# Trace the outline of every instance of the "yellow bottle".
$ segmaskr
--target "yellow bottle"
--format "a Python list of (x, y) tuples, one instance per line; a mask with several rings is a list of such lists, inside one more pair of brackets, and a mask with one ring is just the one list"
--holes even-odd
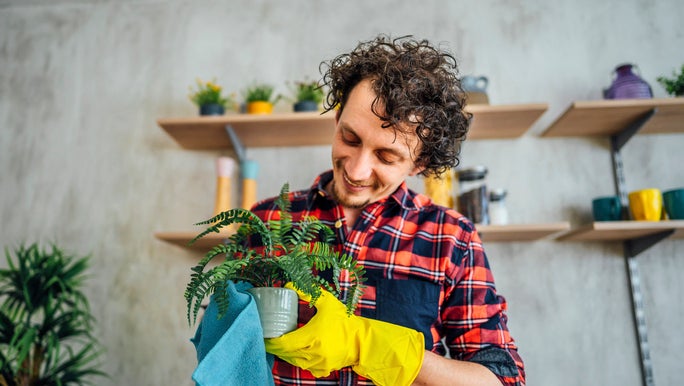
[(215, 201), (214, 216), (220, 213), (228, 210), (232, 208), (231, 201), (231, 180), (235, 166), (235, 161), (229, 157), (219, 157), (217, 160), (217, 170), (216, 168), (217, 175), (216, 194)]
[(250, 209), (256, 203), (257, 197), (257, 188), (256, 179), (258, 172), (258, 168), (259, 166), (257, 162), (252, 160), (244, 160), (241, 164), (242, 188), (242, 202), (241, 207), (245, 209)]
[(452, 188), (452, 182), (451, 171), (448, 170), (438, 177), (432, 175), (425, 178), (424, 185), (425, 183), (425, 194), (436, 204), (444, 206), (449, 208), (453, 207)]

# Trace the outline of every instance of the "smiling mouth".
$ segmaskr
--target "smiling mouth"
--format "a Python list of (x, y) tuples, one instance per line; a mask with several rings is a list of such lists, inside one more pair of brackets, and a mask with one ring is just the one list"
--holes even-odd
[(368, 187), (371, 185), (367, 185), (359, 184), (353, 182), (347, 177), (346, 173), (343, 173), (343, 178), (345, 182), (349, 187), (359, 189)]

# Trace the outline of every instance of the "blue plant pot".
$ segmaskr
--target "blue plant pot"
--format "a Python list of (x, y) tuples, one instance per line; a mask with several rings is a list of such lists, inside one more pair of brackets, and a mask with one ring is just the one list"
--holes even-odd
[(314, 101), (307, 100), (305, 101), (301, 101), (294, 104), (293, 108), (295, 112), (297, 112), (318, 111), (318, 104)]
[(208, 104), (200, 106), (200, 115), (223, 115), (225, 111), (224, 106), (223, 106), (219, 104)]

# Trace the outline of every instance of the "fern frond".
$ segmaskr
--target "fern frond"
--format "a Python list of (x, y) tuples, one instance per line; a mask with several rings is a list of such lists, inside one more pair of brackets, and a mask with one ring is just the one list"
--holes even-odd
[(219, 318), (223, 316), (228, 308), (228, 297), (225, 291), (227, 280), (234, 280), (239, 276), (239, 272), (249, 263), (244, 260), (226, 260), (217, 266), (205, 272), (196, 272), (191, 275), (191, 280), (186, 288), (185, 297), (188, 307), (188, 321), (190, 325), (194, 324), (203, 301), (211, 295), (215, 295), (214, 299), (217, 303), (219, 311)]
[(279, 196), (276, 198), (275, 202), (280, 211), (285, 214), (289, 214), (291, 210), (291, 203), (289, 199), (289, 183), (286, 182), (281, 188)]
[(287, 281), (292, 282), (298, 289), (312, 298), (311, 303), (315, 302), (320, 296), (321, 292), (321, 288), (317, 283), (316, 276), (308, 262), (309, 257), (306, 250), (300, 249), (294, 251), (288, 255), (282, 256), (278, 261), (278, 265), (283, 271)]
[(223, 254), (227, 256), (231, 256), (240, 251), (235, 244), (220, 244), (215, 246), (202, 258), (199, 263), (190, 270), (197, 272), (202, 272), (206, 266), (212, 259), (218, 255)]
[(236, 238), (243, 238), (251, 234), (258, 234), (262, 237), (265, 247), (270, 251), (271, 242), (269, 232), (265, 223), (251, 211), (240, 208), (236, 208), (221, 213), (205, 221), (196, 223), (195, 225), (202, 225), (213, 224), (190, 241), (190, 245), (210, 233), (219, 233), (222, 228), (234, 224), (243, 224), (238, 230)]
[(287, 236), (291, 230), (292, 226), (291, 222), (281, 220), (269, 220), (268, 225), (274, 248), (280, 254), (288, 254), (290, 251), (290, 245), (287, 240)]
[(345, 302), (346, 307), (349, 314), (353, 313), (363, 293), (365, 277), (364, 279), (365, 271), (363, 267), (357, 263), (353, 257), (335, 251), (333, 246), (329, 244), (320, 242), (312, 244), (308, 257), (311, 265), (315, 265), (318, 270), (324, 270), (328, 269), (332, 270), (332, 278), (333, 282), (329, 283), (322, 279), (321, 285), (329, 291), (339, 297), (344, 293), (339, 279), (344, 273), (346, 286), (350, 288), (346, 291)]

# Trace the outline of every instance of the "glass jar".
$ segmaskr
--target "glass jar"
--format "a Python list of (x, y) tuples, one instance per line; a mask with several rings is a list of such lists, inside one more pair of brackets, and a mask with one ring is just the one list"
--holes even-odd
[(459, 184), (458, 207), (458, 211), (476, 224), (489, 224), (488, 207), (488, 199), (486, 181), (486, 176), (488, 171), (485, 166), (477, 166), (459, 170), (457, 172)]
[(489, 198), (489, 217), (491, 225), (503, 225), (508, 224), (509, 219), (508, 216), (508, 212), (505, 199), (508, 192), (504, 189), (494, 189), (490, 191)]

